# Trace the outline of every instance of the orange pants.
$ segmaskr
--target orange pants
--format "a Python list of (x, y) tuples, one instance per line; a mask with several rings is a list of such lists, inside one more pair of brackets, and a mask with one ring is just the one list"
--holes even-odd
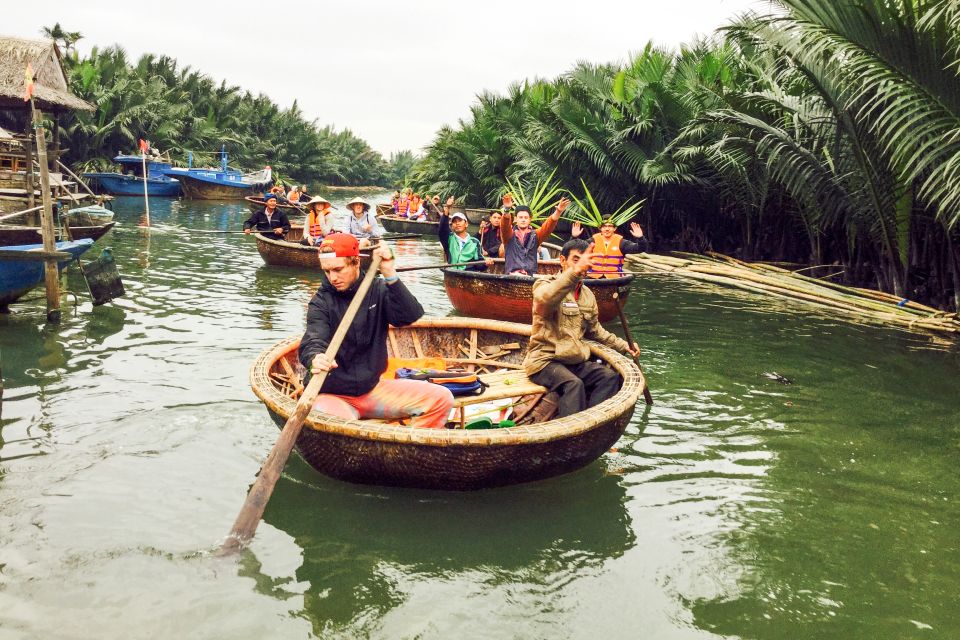
[(380, 381), (374, 389), (361, 396), (348, 396), (328, 394), (320, 394), (314, 404), (316, 410), (347, 419), (361, 419), (366, 418), (389, 419), (412, 418), (411, 426), (429, 428), (444, 428), (454, 400), (451, 392), (443, 386), (424, 381), (389, 379)]

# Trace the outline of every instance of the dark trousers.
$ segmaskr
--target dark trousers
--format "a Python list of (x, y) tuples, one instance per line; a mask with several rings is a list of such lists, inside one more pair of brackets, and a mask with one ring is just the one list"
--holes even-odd
[(614, 396), (620, 387), (620, 376), (608, 366), (591, 361), (586, 361), (578, 364), (568, 365), (551, 362), (539, 372), (530, 376), (530, 380), (559, 394), (558, 417), (564, 417), (594, 406)]

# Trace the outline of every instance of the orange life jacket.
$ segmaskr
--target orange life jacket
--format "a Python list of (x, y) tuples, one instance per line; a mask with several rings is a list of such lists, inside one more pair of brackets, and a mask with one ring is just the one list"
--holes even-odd
[(422, 201), (420, 197), (411, 198), (409, 206), (410, 208), (410, 213), (416, 213), (419, 209)]
[(310, 237), (315, 238), (319, 238), (323, 237), (323, 233), (321, 221), (322, 221), (323, 214), (312, 211), (308, 214), (306, 221)]
[(405, 216), (408, 210), (410, 202), (406, 197), (401, 197), (397, 203), (397, 214)]
[(297, 189), (292, 189), (286, 196), (288, 201), (292, 203), (296, 203), (299, 202), (300, 193)]
[(621, 235), (615, 233), (607, 242), (599, 232), (592, 237), (594, 245), (594, 254), (593, 265), (589, 273), (592, 275), (603, 277), (607, 274), (618, 274), (623, 272), (623, 263), (625, 257), (620, 249), (620, 244), (623, 239)]

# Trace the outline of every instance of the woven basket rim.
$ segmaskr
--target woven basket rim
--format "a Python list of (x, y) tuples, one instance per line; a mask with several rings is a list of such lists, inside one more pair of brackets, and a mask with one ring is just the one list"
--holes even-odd
[[(593, 355), (602, 359), (624, 378), (620, 390), (611, 398), (596, 406), (574, 415), (535, 424), (487, 430), (433, 429), (386, 425), (364, 420), (348, 420), (315, 411), (310, 412), (303, 426), (320, 432), (344, 436), (364, 441), (406, 444), (421, 446), (491, 446), (535, 444), (565, 439), (583, 434), (633, 411), (645, 384), (643, 374), (633, 361), (604, 345), (587, 340)], [(253, 392), (269, 409), (286, 418), (293, 412), (297, 402), (282, 393), (270, 382), (269, 373), (272, 364), (299, 345), (300, 337), (289, 337), (263, 351), (250, 368), (250, 382)], [(424, 329), (473, 329), (497, 331), (530, 337), (531, 325), (476, 318), (447, 318), (423, 317), (410, 327)]]
[[(493, 280), (506, 282), (529, 283), (538, 278), (549, 277), (545, 275), (539, 275), (534, 276), (513, 274), (499, 274), (447, 267), (442, 270), (446, 282), (448, 276), (464, 279), (483, 280)], [(592, 288), (597, 287), (617, 287), (631, 284), (636, 277), (636, 273), (625, 273), (624, 275), (613, 278), (585, 278), (584, 283)], [(556, 264), (558, 260), (538, 260), (538, 263), (545, 263)], [(493, 258), (494, 263), (502, 264), (506, 261), (502, 258)]]

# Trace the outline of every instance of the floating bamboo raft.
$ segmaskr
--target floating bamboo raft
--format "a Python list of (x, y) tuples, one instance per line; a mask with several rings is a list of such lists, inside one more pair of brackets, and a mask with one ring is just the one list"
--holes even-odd
[(870, 324), (896, 327), (922, 332), (929, 332), (956, 337), (960, 334), (960, 317), (955, 313), (946, 312), (880, 291), (846, 286), (816, 278), (769, 264), (744, 262), (722, 254), (710, 253), (703, 255), (676, 252), (671, 255), (637, 254), (627, 257), (628, 264), (633, 268), (657, 272), (667, 272), (684, 277), (746, 290), (805, 303)]

